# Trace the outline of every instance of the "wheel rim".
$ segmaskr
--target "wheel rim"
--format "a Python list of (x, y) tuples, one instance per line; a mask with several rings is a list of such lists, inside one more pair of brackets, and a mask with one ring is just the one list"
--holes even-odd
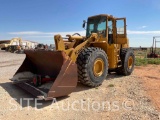
[(97, 77), (102, 75), (104, 71), (104, 61), (100, 58), (99, 58), (95, 60), (93, 70), (94, 75)]
[(131, 69), (133, 64), (133, 57), (131, 55), (128, 60), (128, 68)]

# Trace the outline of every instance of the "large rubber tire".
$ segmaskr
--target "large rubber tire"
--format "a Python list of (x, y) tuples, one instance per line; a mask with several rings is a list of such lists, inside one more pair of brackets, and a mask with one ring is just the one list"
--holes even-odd
[[(125, 76), (129, 75), (133, 72), (135, 63), (135, 59), (134, 52), (132, 49), (128, 48), (129, 49), (121, 49), (120, 58), (121, 58), (121, 62), (122, 66), (119, 68), (117, 68), (117, 74), (121, 75), (125, 75)], [(128, 65), (128, 63), (130, 57), (132, 60), (132, 64), (130, 68)]]
[[(106, 53), (101, 48), (93, 47), (90, 47), (83, 49), (80, 53), (77, 59), (78, 71), (78, 78), (81, 83), (90, 87), (95, 87), (100, 86), (106, 77), (108, 72), (108, 61)], [(97, 59), (99, 59), (103, 60), (104, 65), (104, 69), (101, 75), (99, 76), (95, 76), (93, 68), (94, 66), (94, 64)]]
[(6, 50), (6, 48), (1, 48), (1, 50)]
[(8, 47), (8, 52), (11, 52), (12, 50), (11, 46)]
[(8, 52), (9, 48), (10, 47), (6, 47), (5, 51)]

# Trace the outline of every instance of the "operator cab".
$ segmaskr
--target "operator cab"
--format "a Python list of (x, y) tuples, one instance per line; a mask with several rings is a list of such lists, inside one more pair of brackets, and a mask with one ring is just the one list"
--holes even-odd
[(99, 37), (100, 35), (108, 41), (108, 44), (112, 44), (116, 42), (115, 41), (119, 38), (126, 38), (126, 19), (124, 18), (116, 18), (111, 15), (105, 15), (101, 14), (103, 15), (98, 15), (89, 17), (87, 22), (84, 21), (83, 26), (84, 29), (85, 27), (85, 23), (87, 23), (86, 34), (87, 39), (92, 33), (97, 33)]
[(99, 16), (98, 17), (90, 18), (88, 20), (87, 24), (87, 28), (86, 37), (88, 37), (93, 33), (102, 34), (104, 38), (105, 36), (106, 38), (106, 17), (102, 16), (103, 17)]

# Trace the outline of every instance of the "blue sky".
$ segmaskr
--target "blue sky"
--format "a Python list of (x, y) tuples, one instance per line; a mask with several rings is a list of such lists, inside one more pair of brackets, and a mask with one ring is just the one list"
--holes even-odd
[[(0, 40), (6, 39), (10, 39), (14, 37), (21, 37), (25, 40), (31, 40), (41, 42), (39, 43), (51, 44), (54, 42), (53, 37), (56, 34), (62, 34), (63, 36), (66, 34), (72, 34), (78, 32), (83, 35), (86, 33), (82, 27), (82, 21), (87, 19), (88, 15), (89, 16), (100, 14), (111, 14), (116, 17), (126, 17), (127, 19), (128, 38), (130, 39), (130, 46), (135, 47), (141, 46), (144, 47), (150, 47), (152, 44), (152, 40), (153, 36), (160, 36), (160, 0), (116, 0), (112, 1), (104, 0), (0, 0)], [(156, 45), (160, 47), (160, 42)]]

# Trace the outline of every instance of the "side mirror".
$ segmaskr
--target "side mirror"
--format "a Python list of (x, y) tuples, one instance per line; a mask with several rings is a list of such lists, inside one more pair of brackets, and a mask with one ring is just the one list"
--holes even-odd
[(85, 28), (86, 21), (84, 20), (83, 19), (83, 23), (82, 27)]

